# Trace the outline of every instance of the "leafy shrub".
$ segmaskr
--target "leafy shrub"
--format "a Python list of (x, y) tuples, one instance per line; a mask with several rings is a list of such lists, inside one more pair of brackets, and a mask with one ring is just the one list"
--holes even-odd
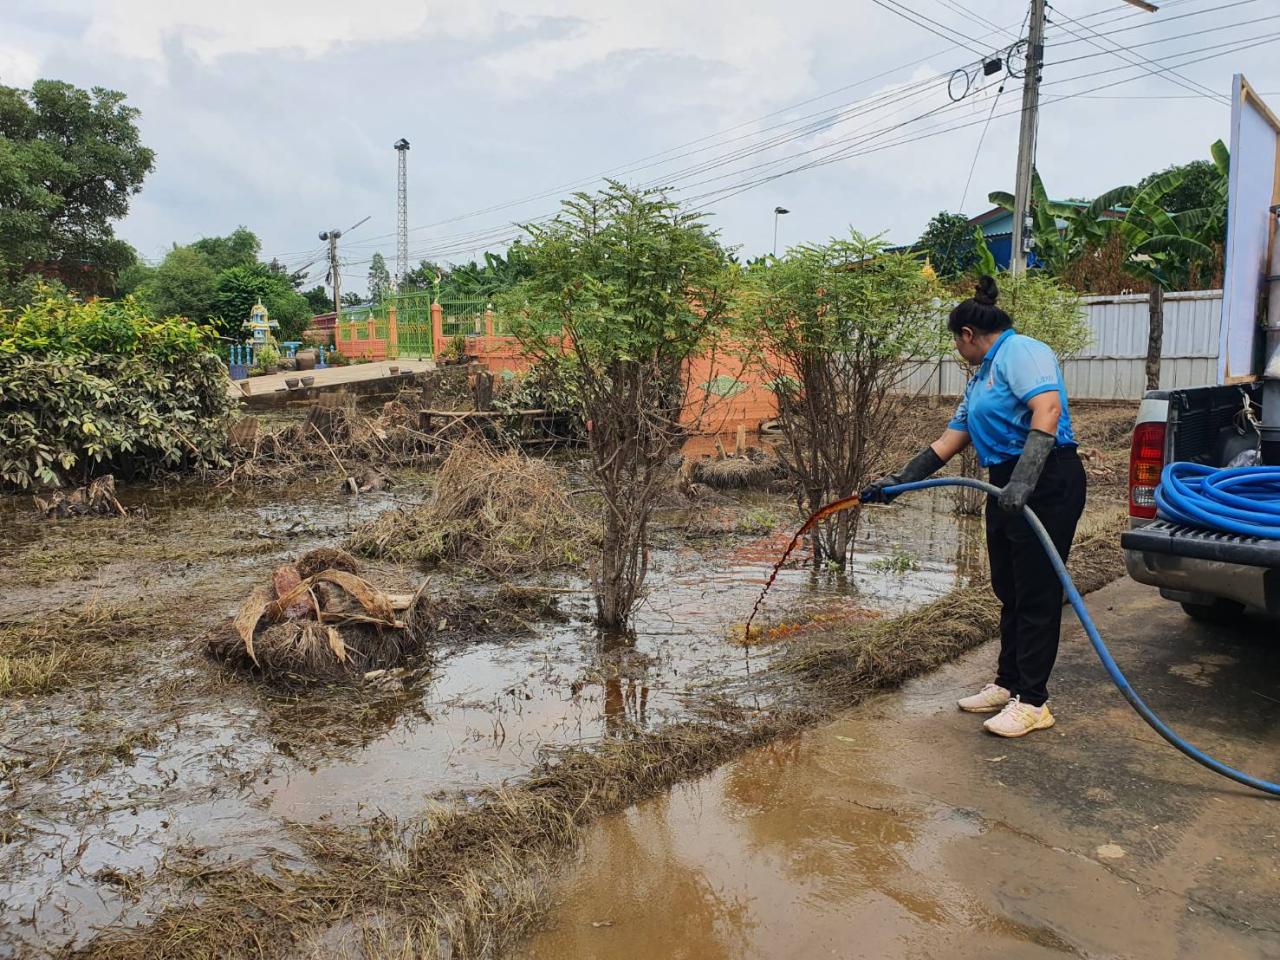
[(281, 360), (280, 352), (273, 339), (268, 341), (256, 350), (254, 369), (260, 373), (273, 373)]
[(83, 302), (47, 289), (34, 303), (16, 312), (0, 310), (0, 486), (22, 489), (58, 485), (108, 471), (131, 475), (204, 463), (222, 463), (231, 406), (224, 367), (211, 350), (211, 334), (178, 318), (153, 319), (136, 300)]
[(575, 382), (558, 377), (545, 363), (535, 363), (526, 372), (509, 379), (504, 377), (493, 398), (493, 406), (499, 411), (513, 413), (523, 410), (545, 410), (559, 416), (557, 427), (564, 434), (562, 439), (586, 440), (587, 433), (582, 412), (582, 400)]

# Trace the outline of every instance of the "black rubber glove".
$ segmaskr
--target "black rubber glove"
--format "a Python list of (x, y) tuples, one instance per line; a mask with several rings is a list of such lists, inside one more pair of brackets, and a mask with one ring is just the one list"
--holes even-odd
[(910, 462), (897, 472), (876, 480), (859, 494), (863, 503), (891, 503), (895, 496), (884, 493), (884, 488), (898, 484), (919, 481), (931, 476), (944, 466), (944, 462), (931, 447), (927, 446), (918, 453)]
[(1019, 513), (1026, 505), (1039, 480), (1046, 462), (1056, 445), (1056, 438), (1042, 430), (1032, 429), (1008, 483), (1001, 491), (998, 498), (999, 507), (1008, 513)]

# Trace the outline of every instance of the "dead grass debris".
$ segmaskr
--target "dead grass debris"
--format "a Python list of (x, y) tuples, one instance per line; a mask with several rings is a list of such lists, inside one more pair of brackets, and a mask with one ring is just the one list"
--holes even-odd
[(154, 607), (114, 604), (92, 601), (32, 619), (0, 622), (0, 696), (48, 694), (93, 676), (103, 675), (120, 666), (123, 646), (138, 642), (157, 642), (169, 632), (173, 622), (161, 619)]
[(596, 534), (594, 523), (573, 503), (563, 471), (550, 462), (528, 456), (518, 450), (500, 448), (476, 437), (455, 445), (438, 473), (432, 498), (423, 505), (386, 512), (357, 529), (344, 545), (357, 554), (403, 563), (420, 563), (429, 567), (449, 562), (471, 566), (498, 577), (577, 566), (584, 563)]

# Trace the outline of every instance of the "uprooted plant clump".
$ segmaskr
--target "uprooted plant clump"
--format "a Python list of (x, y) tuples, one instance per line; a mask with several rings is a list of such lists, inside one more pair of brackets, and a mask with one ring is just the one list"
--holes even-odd
[(538, 621), (563, 620), (554, 592), (534, 587), (501, 586), (496, 590), (465, 596), (435, 594), (426, 580), (413, 592), (385, 592), (363, 576), (359, 563), (349, 554), (337, 548), (319, 548), (273, 570), (270, 581), (253, 589), (235, 617), (217, 626), (205, 639), (209, 654), (228, 665), (274, 680), (291, 683), (324, 680), (374, 678), (424, 653), (431, 642), (451, 642), (486, 635), (514, 635), (531, 632)]
[(388, 594), (360, 576), (356, 560), (338, 549), (320, 549), (302, 556), (296, 564), (283, 564), (273, 572), (270, 584), (255, 587), (233, 620), (217, 628), (208, 639), (209, 651), (217, 658), (280, 680), (330, 679), (394, 667), (421, 650), (439, 619), (423, 587), (413, 594)]
[(465, 564), (499, 577), (581, 565), (596, 535), (593, 524), (575, 506), (563, 471), (547, 461), (531, 458), (515, 449), (501, 449), (475, 437), (456, 444), (438, 473), (432, 498), (421, 506), (389, 511), (357, 529), (346, 542), (347, 548), (363, 555), (403, 563), (419, 563), (429, 566), (450, 562)]

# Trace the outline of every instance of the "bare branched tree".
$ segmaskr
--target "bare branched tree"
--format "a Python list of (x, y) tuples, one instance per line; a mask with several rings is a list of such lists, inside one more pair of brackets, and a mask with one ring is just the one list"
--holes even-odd
[[(787, 441), (786, 463), (797, 484), (796, 504), (805, 516), (832, 500), (852, 494), (872, 478), (881, 449), (901, 425), (901, 401), (893, 394), (916, 361), (938, 355), (942, 329), (937, 316), (938, 287), (932, 274), (910, 255), (886, 252), (883, 243), (854, 232), (849, 239), (790, 249), (784, 257), (748, 272), (749, 283), (740, 301), (746, 337), (759, 345), (760, 359), (779, 398), (781, 429)], [(844, 565), (856, 530), (857, 512), (843, 512), (820, 526), (815, 536), (815, 561)]]
[(511, 329), (550, 377), (580, 399), (582, 417), (588, 425), (592, 466), (603, 502), (603, 542), (594, 574), (598, 622), (606, 628), (625, 626), (648, 572), (648, 524), (665, 480), (666, 462), (686, 437), (690, 359), (709, 349), (722, 326), (734, 275), (723, 252), (699, 215), (683, 211), (660, 191), (639, 191), (611, 181), (607, 189), (595, 195), (576, 194), (550, 223), (528, 227), (527, 257), (532, 276), (501, 302)]

